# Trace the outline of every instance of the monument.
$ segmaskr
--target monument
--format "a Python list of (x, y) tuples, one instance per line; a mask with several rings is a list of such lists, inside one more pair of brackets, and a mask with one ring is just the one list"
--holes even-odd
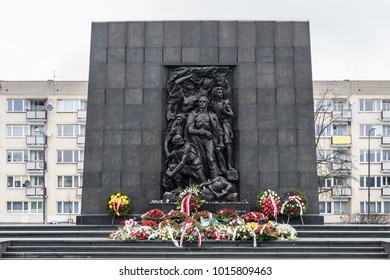
[(252, 210), (256, 210), (255, 201), (257, 194), (270, 188), (281, 194), (288, 189), (298, 188), (308, 197), (310, 204), (308, 214), (318, 214), (318, 197), (316, 185), (316, 155), (315, 148), (309, 22), (245, 21), (139, 21), (134, 22), (96, 22), (92, 23), (87, 119), (82, 204), (82, 213), (78, 218), (78, 223), (88, 223), (87, 216), (106, 214), (104, 205), (109, 194), (119, 190), (125, 192), (132, 200), (131, 213), (144, 213), (149, 210), (151, 201), (162, 199), (165, 193), (174, 193), (191, 183), (201, 184), (210, 200), (230, 200), (230, 193), (238, 193), (238, 200), (247, 200)]

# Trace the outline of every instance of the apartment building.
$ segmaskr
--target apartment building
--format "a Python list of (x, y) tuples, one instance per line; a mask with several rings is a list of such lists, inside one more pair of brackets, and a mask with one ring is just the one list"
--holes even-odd
[(368, 217), (374, 222), (374, 218), (379, 219), (390, 215), (390, 81), (317, 81), (313, 82), (314, 92), (315, 126), (317, 149), (318, 170), (320, 187), (319, 189), (320, 213), (324, 215), (324, 223), (356, 222)]
[(0, 81), (0, 208), (0, 223), (28, 223), (75, 222), (75, 216), (80, 213), (83, 176), (82, 178), (83, 164), (88, 83), (84, 81), (50, 81)]

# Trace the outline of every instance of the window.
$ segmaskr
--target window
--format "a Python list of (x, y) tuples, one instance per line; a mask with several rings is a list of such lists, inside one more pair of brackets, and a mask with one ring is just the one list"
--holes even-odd
[(12, 151), (7, 151), (7, 162), (10, 163), (19, 163), (24, 162), (28, 160), (28, 151), (22, 150), (10, 150)]
[(347, 214), (348, 212), (348, 203), (345, 201), (335, 201), (333, 202), (334, 206), (334, 214)]
[(329, 124), (315, 124), (315, 136), (320, 137), (327, 137), (332, 136), (332, 126)]
[(349, 130), (347, 125), (334, 125), (333, 128), (333, 135), (337, 135), (341, 136), (345, 135), (349, 135)]
[(331, 214), (332, 212), (332, 207), (330, 206), (332, 206), (331, 202), (319, 202), (319, 213), (322, 214)]
[[(383, 179), (379, 176), (370, 176), (370, 187), (381, 187), (381, 179)], [(360, 186), (361, 188), (368, 187), (368, 176), (360, 176)]]
[(10, 188), (19, 188), (24, 187), (24, 185), (25, 181), (29, 179), (28, 176), (7, 176), (7, 187)]
[[(382, 207), (381, 202), (370, 202), (370, 213), (378, 213), (378, 214), (382, 212)], [(363, 213), (368, 213), (368, 202), (360, 202), (360, 213), (365, 214)]]
[(87, 108), (87, 102), (86, 100), (72, 99), (63, 99), (57, 101), (57, 111), (60, 112), (76, 112), (79, 110), (86, 110)]
[(7, 137), (26, 137), (28, 134), (29, 136), (29, 126), (27, 125), (7, 125)]
[(16, 99), (11, 99), (7, 100), (7, 112), (26, 112), (29, 108), (29, 104), (28, 100)]
[[(366, 124), (361, 124), (360, 126), (359, 124), (360, 130), (360, 137), (368, 137), (370, 133), (370, 136), (373, 137), (377, 136), (381, 136), (381, 127), (380, 125)], [(377, 128), (373, 130), (372, 131), (373, 128)]]
[(382, 125), (382, 135), (385, 136), (390, 136), (390, 126), (388, 125)]
[(58, 178), (57, 182), (59, 183), (56, 185), (60, 188), (68, 188), (75, 187), (73, 188), (82, 187), (82, 176), (59, 176), (56, 178)]
[(384, 210), (383, 213), (388, 214), (390, 213), (390, 202), (386, 201), (388, 202), (383, 202), (383, 207), (384, 205), (383, 210)]
[(330, 150), (321, 150), (317, 149), (316, 153), (317, 157), (317, 161), (322, 161), (331, 159), (331, 154), (332, 154)]
[(45, 106), (45, 101), (43, 100), (31, 100), (30, 102), (29, 100), (30, 106), (32, 111), (44, 111), (46, 109)]
[(84, 152), (83, 150), (58, 150), (57, 153), (57, 162), (60, 163), (72, 163), (83, 162)]
[[(370, 150), (370, 162), (373, 163), (380, 163), (381, 161), (381, 151), (379, 150)], [(360, 163), (368, 163), (368, 150), (360, 150)]]
[(29, 214), (29, 213), (33, 214), (38, 213), (42, 213), (42, 202), (7, 202), (7, 213), (14, 214)]
[(390, 186), (390, 176), (383, 176), (382, 179), (382, 187), (386, 187)]
[(382, 110), (390, 110), (390, 100), (382, 100)]
[(323, 99), (319, 100), (314, 100), (314, 111), (317, 112), (330, 112), (332, 107), (332, 100), (328, 100)]
[(320, 176), (318, 178), (318, 181), (320, 185), (320, 187), (325, 188), (323, 187), (328, 188), (332, 187), (333, 183), (333, 178), (326, 177)]
[(346, 108), (345, 103), (344, 101), (338, 100), (334, 100), (333, 103), (333, 110), (342, 110)]
[(58, 125), (57, 128), (57, 136), (60, 137), (71, 137), (84, 136), (85, 134), (85, 126), (68, 124), (64, 124), (62, 125)]
[(57, 202), (57, 214), (80, 214), (80, 207), (79, 202), (76, 202), (68, 201), (66, 202)]
[(377, 99), (360, 99), (359, 106), (360, 104), (360, 112), (380, 112), (381, 108), (381, 100)]

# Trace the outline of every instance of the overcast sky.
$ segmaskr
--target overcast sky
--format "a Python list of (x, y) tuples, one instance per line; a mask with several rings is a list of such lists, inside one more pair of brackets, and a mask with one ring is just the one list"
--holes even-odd
[(0, 80), (52, 80), (55, 69), (56, 80), (88, 80), (89, 54), (91, 26), (92, 21), (172, 20), (263, 20), (310, 21), (313, 80), (390, 80), (390, 0), (213, 0), (4, 0), (0, 0)]

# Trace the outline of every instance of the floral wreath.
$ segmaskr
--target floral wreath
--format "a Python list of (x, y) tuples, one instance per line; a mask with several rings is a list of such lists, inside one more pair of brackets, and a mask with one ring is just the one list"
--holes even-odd
[(303, 214), (307, 212), (308, 201), (306, 197), (300, 192), (295, 190), (287, 192), (284, 195), (283, 201), (281, 209), (281, 214), (283, 214), (289, 217), (296, 217), (303, 216)]
[(228, 223), (238, 218), (239, 216), (235, 210), (231, 208), (222, 208), (218, 210), (215, 215), (215, 218), (220, 222)]
[(176, 204), (176, 209), (178, 209), (182, 212), (189, 216), (193, 213), (197, 212), (199, 208), (203, 205), (205, 201), (204, 199), (204, 195), (199, 185), (191, 185), (187, 187), (183, 190), (183, 191), (179, 193)]
[(265, 215), (269, 217), (273, 216), (276, 220), (281, 208), (281, 201), (280, 197), (276, 192), (269, 189), (258, 195), (256, 203), (258, 208), (262, 210), (260, 211)]
[(113, 192), (109, 197), (106, 202), (106, 206), (108, 213), (113, 214), (117, 216), (126, 216), (130, 209), (131, 204), (131, 200), (125, 193), (121, 192)]
[(165, 218), (165, 214), (159, 209), (155, 209), (157, 208), (153, 209), (152, 209), (142, 215), (141, 218), (143, 220), (152, 220), (158, 222), (159, 222)]

